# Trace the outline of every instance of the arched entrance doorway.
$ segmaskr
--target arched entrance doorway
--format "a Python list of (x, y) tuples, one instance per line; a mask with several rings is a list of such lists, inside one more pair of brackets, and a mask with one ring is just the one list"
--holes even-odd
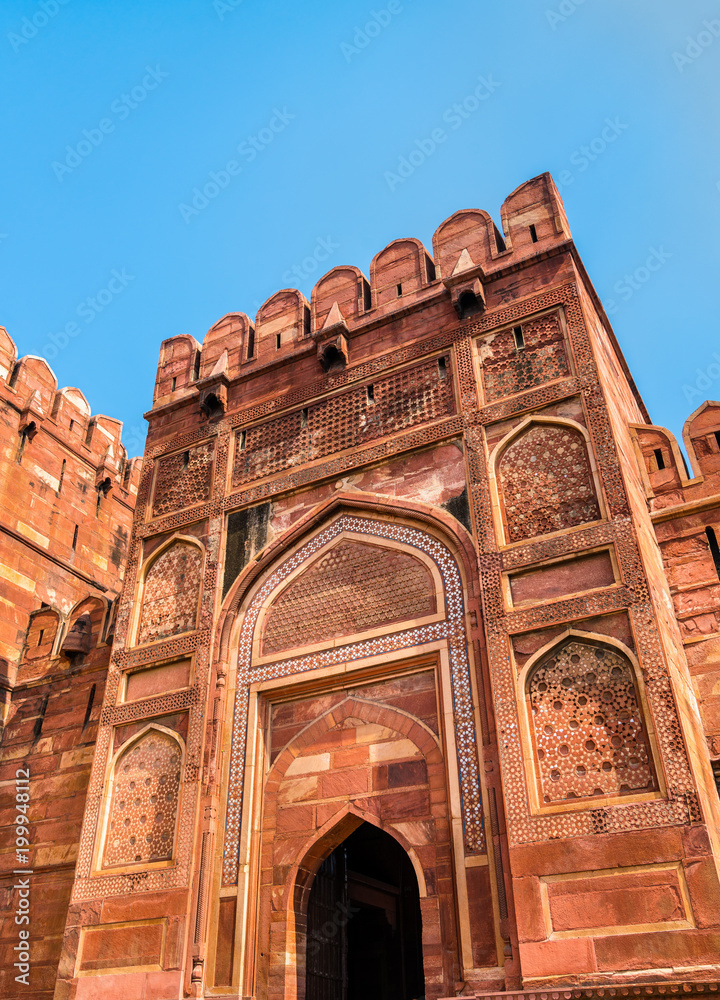
[(407, 854), (391, 836), (367, 823), (363, 823), (327, 857), (316, 874), (309, 896), (307, 922), (306, 1000), (415, 1000), (425, 995), (422, 955), (422, 928), (417, 878)]

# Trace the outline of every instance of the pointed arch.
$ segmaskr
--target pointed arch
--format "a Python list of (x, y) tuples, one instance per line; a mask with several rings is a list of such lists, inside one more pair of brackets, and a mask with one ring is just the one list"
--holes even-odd
[(260, 658), (276, 656), (293, 648), (318, 648), (342, 637), (369, 637), (374, 630), (400, 628), (407, 619), (427, 624), (445, 618), (444, 596), (442, 578), (436, 563), (427, 555), (408, 545), (393, 540), (368, 537), (345, 530), (322, 546), (288, 576), (266, 601), (260, 614), (256, 631)]
[(95, 595), (88, 595), (75, 603), (65, 620), (58, 649), (62, 649), (62, 645), (78, 619), (83, 616), (89, 619), (89, 640), (88, 651), (101, 643), (107, 621), (107, 617), (109, 609), (109, 603), (106, 598)]
[(315, 874), (326, 857), (364, 822), (381, 830), (397, 841), (409, 857), (415, 873), (421, 898), (428, 897), (426, 874), (416, 849), (393, 824), (383, 824), (379, 817), (353, 803), (341, 803), (334, 814), (307, 840), (298, 853), (298, 859), (292, 866), (288, 874), (287, 882), (293, 889), (292, 900), (296, 913), (306, 913), (308, 895)]
[(181, 780), (184, 764), (185, 744), (177, 732), (152, 721), (118, 748), (108, 764), (104, 808), (104, 819), (95, 868), (105, 871), (113, 868), (171, 862), (175, 852), (179, 816)]
[(587, 429), (575, 421), (564, 418), (533, 415), (525, 418), (500, 441), (492, 453), (490, 465), (490, 484), (497, 505), (499, 534), (509, 544), (598, 521), (605, 516), (598, 472)]
[(197, 629), (201, 597), (205, 550), (198, 538), (175, 533), (147, 557), (139, 573), (135, 617), (130, 634), (134, 637), (133, 645), (143, 645)]
[[(469, 851), (481, 850), (485, 845), (474, 712), (474, 684), (465, 630), (465, 594), (474, 589), (470, 583), (464, 587), (457, 544), (452, 551), (447, 543), (457, 535), (458, 525), (449, 537), (447, 531), (429, 530), (433, 520), (425, 514), (422, 529), (412, 523), (421, 519), (405, 512), (404, 525), (397, 516), (390, 519), (362, 515), (357, 509), (351, 512), (345, 504), (330, 518), (318, 518), (315, 532), (305, 531), (293, 536), (293, 543), (274, 550), (275, 560), (267, 559), (265, 574), (253, 578), (254, 587), (245, 589), (244, 613), (235, 633), (235, 643), (239, 651), (228, 789), (229, 804), (224, 856), (224, 880), (236, 880), (242, 806), (250, 674), (258, 660), (257, 623), (265, 604), (281, 583), (306, 559), (335, 535), (347, 531), (374, 540), (399, 541), (429, 555), (437, 564), (446, 594), (445, 603), (447, 610), (444, 620), (435, 623), (432, 635), (436, 640), (447, 643), (449, 680), (455, 712), (455, 740), (462, 801), (464, 838)], [(394, 629), (392, 638), (377, 637), (345, 643), (335, 642), (322, 653), (324, 666), (377, 654), (383, 650), (414, 649), (430, 639), (429, 631), (414, 620), (408, 620)], [(321, 663), (312, 661), (314, 650), (298, 652), (288, 668), (278, 659), (275, 666), (262, 666), (266, 671), (278, 670), (284, 675), (315, 669)], [(384, 514), (390, 505), (382, 504)]]
[[(417, 748), (413, 760), (424, 761), (428, 772), (424, 784), (428, 796), (435, 794), (436, 803), (447, 802), (448, 797), (444, 782), (444, 762), (438, 739), (422, 722), (397, 707), (351, 694), (314, 720), (292, 738), (276, 758), (265, 779), (265, 795), (259, 855), (263, 868), (255, 873), (263, 913), (272, 896), (274, 916), (270, 926), (259, 925), (254, 933), (269, 934), (270, 950), (258, 974), (274, 984), (278, 995), (288, 995), (277, 984), (278, 975), (284, 978), (283, 989), (304, 996), (305, 966), (301, 959), (295, 968), (285, 967), (280, 956), (289, 953), (305, 954), (308, 904), (314, 878), (326, 857), (365, 822), (394, 839), (407, 854), (416, 878), (422, 913), (426, 974), (433, 978), (441, 975), (441, 964), (433, 951), (432, 942), (443, 938), (445, 951), (459, 948), (452, 895), (437, 883), (435, 866), (438, 856), (448, 856), (449, 836), (445, 812), (438, 812), (431, 824), (410, 822), (404, 809), (398, 806), (397, 815), (387, 810), (373, 811), (373, 799), (359, 792), (339, 798), (328, 791), (319, 826), (289, 831), (281, 813), (296, 808), (285, 795), (295, 782), (308, 780), (293, 773), (292, 763), (306, 761), (315, 767), (319, 747), (330, 732), (338, 728), (371, 726), (380, 745), (397, 746), (400, 760), (410, 756), (409, 744)], [(374, 767), (383, 768), (381, 759)]]
[(642, 678), (635, 655), (618, 638), (569, 628), (533, 654), (518, 675), (518, 703), (522, 708), (524, 749), (532, 776), (531, 798), (537, 809), (587, 807), (588, 798), (599, 804), (621, 797), (658, 794), (661, 786), (657, 749)]
[(453, 517), (437, 507), (403, 498), (402, 502), (394, 502), (388, 497), (365, 492), (338, 491), (331, 497), (317, 505), (285, 532), (268, 543), (241, 572), (228, 590), (218, 616), (216, 639), (221, 670), (227, 666), (231, 646), (235, 646), (242, 615), (258, 583), (281, 557), (294, 553), (320, 526), (343, 513), (373, 516), (401, 520), (409, 525), (415, 525), (437, 537), (453, 554), (460, 570), (466, 593), (473, 593), (477, 556), (471, 533)]
[[(425, 952), (425, 967), (432, 980), (437, 978), (437, 960), (431, 954), (431, 941), (437, 937), (437, 931), (441, 922), (437, 897), (429, 897), (423, 869), (416, 852), (397, 831), (385, 827), (375, 815), (349, 804), (340, 810), (300, 849), (298, 861), (293, 867), (288, 880), (290, 905), (285, 932), (285, 950), (298, 956), (295, 968), (286, 970), (285, 989), (300, 998), (306, 996), (307, 956), (310, 902), (313, 886), (324, 861), (339, 847), (363, 827), (372, 827), (397, 844), (408, 860), (415, 879), (421, 919), (421, 951)], [(280, 934), (276, 934), (278, 945), (281, 946)]]

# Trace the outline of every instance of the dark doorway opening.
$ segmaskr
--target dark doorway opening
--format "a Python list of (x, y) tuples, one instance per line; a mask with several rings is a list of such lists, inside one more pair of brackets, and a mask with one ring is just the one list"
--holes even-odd
[(422, 929), (418, 885), (413, 867), (405, 851), (391, 836), (364, 822), (325, 859), (315, 877), (309, 897), (307, 929), (306, 1000), (420, 1000), (425, 994), (422, 958)]

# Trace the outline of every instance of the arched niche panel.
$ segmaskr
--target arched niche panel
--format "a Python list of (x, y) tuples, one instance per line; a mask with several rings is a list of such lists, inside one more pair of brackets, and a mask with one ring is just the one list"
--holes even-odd
[(175, 540), (152, 557), (144, 576), (141, 608), (136, 643), (142, 644), (156, 641), (196, 629), (202, 581), (203, 553), (199, 545), (183, 540)]
[(658, 787), (640, 694), (633, 664), (622, 651), (594, 641), (570, 637), (550, 650), (529, 670), (526, 680), (526, 695), (533, 741), (540, 804), (549, 805), (580, 799), (619, 796), (655, 791)]
[(529, 422), (501, 451), (496, 464), (497, 482), (505, 524), (506, 541), (516, 542), (599, 520), (602, 515), (586, 441), (581, 431), (572, 425), (546, 422)]
[(398, 549), (369, 544), (358, 539), (345, 538), (333, 546), (287, 586), (275, 599), (269, 610), (264, 624), (261, 649), (263, 655), (275, 654), (295, 647), (318, 643), (403, 621), (434, 615), (437, 609), (435, 582), (427, 565), (417, 557)]
[(182, 748), (177, 738), (164, 730), (152, 726), (119, 753), (113, 769), (102, 868), (130, 865), (145, 864), (170, 860), (173, 855), (178, 810), (182, 759)]

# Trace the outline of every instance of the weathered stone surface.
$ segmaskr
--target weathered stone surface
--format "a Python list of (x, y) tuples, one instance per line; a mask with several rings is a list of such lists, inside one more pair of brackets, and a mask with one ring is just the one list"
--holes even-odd
[[(669, 432), (651, 425), (605, 316), (579, 264), (561, 201), (548, 174), (521, 185), (502, 205), (502, 236), (486, 212), (464, 209), (440, 225), (430, 255), (418, 240), (396, 240), (374, 257), (368, 281), (357, 267), (337, 266), (318, 281), (309, 303), (291, 288), (272, 295), (255, 318), (229, 312), (199, 342), (185, 334), (163, 342), (143, 466), (125, 462), (116, 421), (93, 418), (78, 390), (61, 390), (42, 359), (16, 360), (13, 342), (0, 333), (0, 586), (0, 653), (6, 705), (0, 760), (0, 820), (12, 833), (15, 771), (29, 762), (35, 996), (60, 1000), (226, 995), (312, 1000), (311, 901), (321, 865), (358, 830), (380, 829), (407, 853), (416, 885), (426, 997), (622, 988), (695, 992), (685, 979), (718, 983), (720, 811), (709, 758), (720, 764), (720, 404), (706, 403), (689, 418), (684, 438), (691, 472)], [(382, 892), (400, 887), (364, 872), (363, 892), (387, 915), (407, 913)], [(13, 853), (3, 856), (2, 912), (17, 904)], [(0, 942), (5, 969), (17, 939), (16, 926), (6, 918)], [(351, 940), (336, 912), (325, 920), (337, 942)], [(107, 603), (119, 596), (113, 636)], [(6, 975), (2, 996), (20, 996)]]
[[(0, 329), (0, 356), (5, 358), (0, 386), (0, 690), (6, 706), (1, 722), (0, 815), (2, 834), (0, 890), (7, 898), (0, 936), (0, 994), (8, 998), (25, 994), (44, 999), (53, 996), (102, 702), (112, 642), (113, 602), (121, 590), (140, 472), (140, 459), (128, 460), (120, 440), (121, 423), (104, 416), (93, 417), (80, 390), (58, 389), (54, 375), (43, 359), (28, 357), (15, 361), (15, 347)], [(31, 992), (14, 980), (12, 951), (23, 926), (14, 922), (21, 876), (8, 873), (30, 867), (30, 910)], [(25, 791), (16, 799), (16, 775), (23, 778), (29, 770), (29, 851), (16, 855), (16, 819)]]

